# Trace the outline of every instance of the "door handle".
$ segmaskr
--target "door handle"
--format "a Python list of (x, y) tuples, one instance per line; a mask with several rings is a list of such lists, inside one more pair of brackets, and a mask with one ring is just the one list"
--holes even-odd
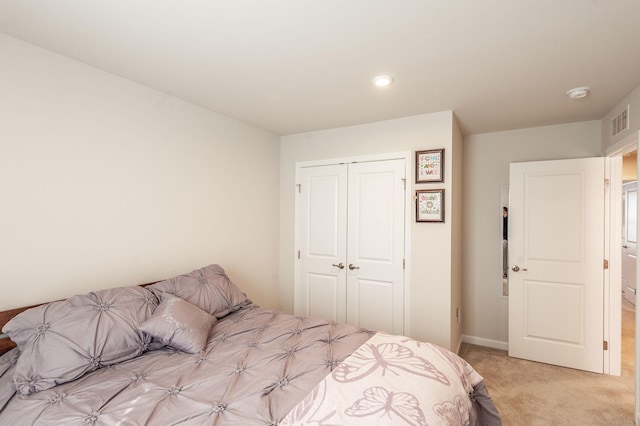
[(352, 264), (349, 264), (348, 268), (351, 270), (359, 269), (361, 268)]
[[(514, 265), (512, 268), (513, 271), (515, 272), (519, 272), (521, 270), (519, 266), (518, 265)], [(528, 270), (525, 268), (523, 268), (522, 271), (525, 272)]]
[(338, 264), (332, 264), (332, 266), (336, 267), (342, 270), (342, 268), (343, 270), (345, 266), (342, 262)]

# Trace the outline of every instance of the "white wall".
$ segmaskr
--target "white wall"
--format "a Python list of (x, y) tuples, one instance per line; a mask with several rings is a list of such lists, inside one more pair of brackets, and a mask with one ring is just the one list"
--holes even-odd
[(489, 346), (504, 347), (508, 339), (508, 299), (502, 296), (501, 266), (502, 262), (502, 213), (500, 205), (500, 187), (509, 184), (509, 164), (513, 162), (536, 161), (601, 156), (600, 120), (467, 136), (464, 139), (463, 162), (463, 203), (464, 207), (463, 222), (463, 331), (465, 340)]
[[(620, 101), (601, 121), (602, 147), (602, 152), (608, 155), (618, 152), (619, 147), (628, 145), (630, 140), (637, 141), (638, 130), (640, 132), (640, 86), (638, 86)], [(619, 114), (629, 104), (629, 129), (624, 131), (613, 137), (611, 135), (611, 119)]]
[(267, 307), (277, 307), (279, 181), (279, 138), (272, 134), (12, 38), (0, 34), (0, 294), (0, 310), (47, 301), (97, 289), (156, 281), (212, 263), (220, 263), (235, 282), (255, 301)]
[[(280, 248), (280, 282), (279, 295), (281, 308), (289, 312), (293, 312), (294, 265), (295, 169), (296, 162), (440, 148), (445, 148), (445, 184), (419, 184), (419, 188), (445, 188), (446, 201), (445, 212), (445, 223), (416, 223), (412, 211), (411, 234), (411, 300), (410, 304), (411, 320), (411, 336), (421, 340), (428, 340), (448, 348), (458, 343), (451, 341), (451, 328), (452, 238), (452, 157), (452, 143), (453, 115), (451, 110), (439, 113), (422, 115), (362, 125), (287, 136), (281, 138), (281, 184), (280, 227), (281, 231)], [(412, 171), (407, 180), (408, 196), (413, 196), (416, 188), (412, 161)]]

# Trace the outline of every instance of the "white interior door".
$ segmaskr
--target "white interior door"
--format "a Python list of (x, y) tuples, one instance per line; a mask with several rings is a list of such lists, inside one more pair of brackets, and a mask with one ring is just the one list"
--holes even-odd
[(638, 201), (637, 194), (637, 182), (630, 182), (623, 185), (623, 215), (622, 258), (622, 288), (624, 296), (627, 300), (634, 304), (636, 303), (636, 278), (637, 252), (636, 248), (637, 240), (637, 205)]
[(299, 172), (299, 184), (297, 224), (299, 238), (298, 261), (298, 273), (296, 279), (294, 309), (297, 315), (318, 317), (340, 322), (346, 322), (346, 275), (345, 271), (347, 226), (346, 225), (347, 199), (347, 169), (345, 165), (326, 166), (301, 168)]
[(297, 315), (316, 316), (373, 330), (399, 334), (404, 333), (404, 280), (405, 160), (401, 159), (310, 167), (301, 167), (298, 171), (298, 188), (296, 220), (298, 244), (294, 310)]
[(404, 159), (363, 163), (354, 163), (349, 165), (349, 184), (347, 258), (347, 322), (359, 327), (396, 334), (404, 334), (404, 312), (404, 234), (405, 164)]
[(509, 356), (601, 373), (603, 369), (604, 192), (604, 158), (599, 158), (510, 164), (509, 257), (511, 269), (509, 273)]

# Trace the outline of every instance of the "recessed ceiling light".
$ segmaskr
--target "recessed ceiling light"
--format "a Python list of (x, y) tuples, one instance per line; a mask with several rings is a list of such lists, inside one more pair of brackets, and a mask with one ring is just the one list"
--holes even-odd
[(390, 85), (393, 81), (392, 77), (387, 75), (379, 75), (374, 78), (373, 81), (376, 87), (385, 87)]
[(589, 93), (590, 91), (590, 87), (583, 86), (585, 87), (577, 87), (570, 90), (565, 93), (569, 96), (569, 98), (576, 100), (585, 98)]

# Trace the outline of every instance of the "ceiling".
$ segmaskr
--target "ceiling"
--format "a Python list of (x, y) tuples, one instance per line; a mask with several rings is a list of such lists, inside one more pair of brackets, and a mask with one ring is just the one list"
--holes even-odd
[[(0, 0), (0, 32), (281, 135), (338, 127), (453, 109), (464, 135), (602, 118), (640, 82), (640, 0), (398, 0), (112, 0)], [(579, 101), (568, 99), (566, 91), (577, 86), (591, 86), (591, 96)], [(392, 74), (395, 82), (382, 90), (371, 85), (376, 74)]]

